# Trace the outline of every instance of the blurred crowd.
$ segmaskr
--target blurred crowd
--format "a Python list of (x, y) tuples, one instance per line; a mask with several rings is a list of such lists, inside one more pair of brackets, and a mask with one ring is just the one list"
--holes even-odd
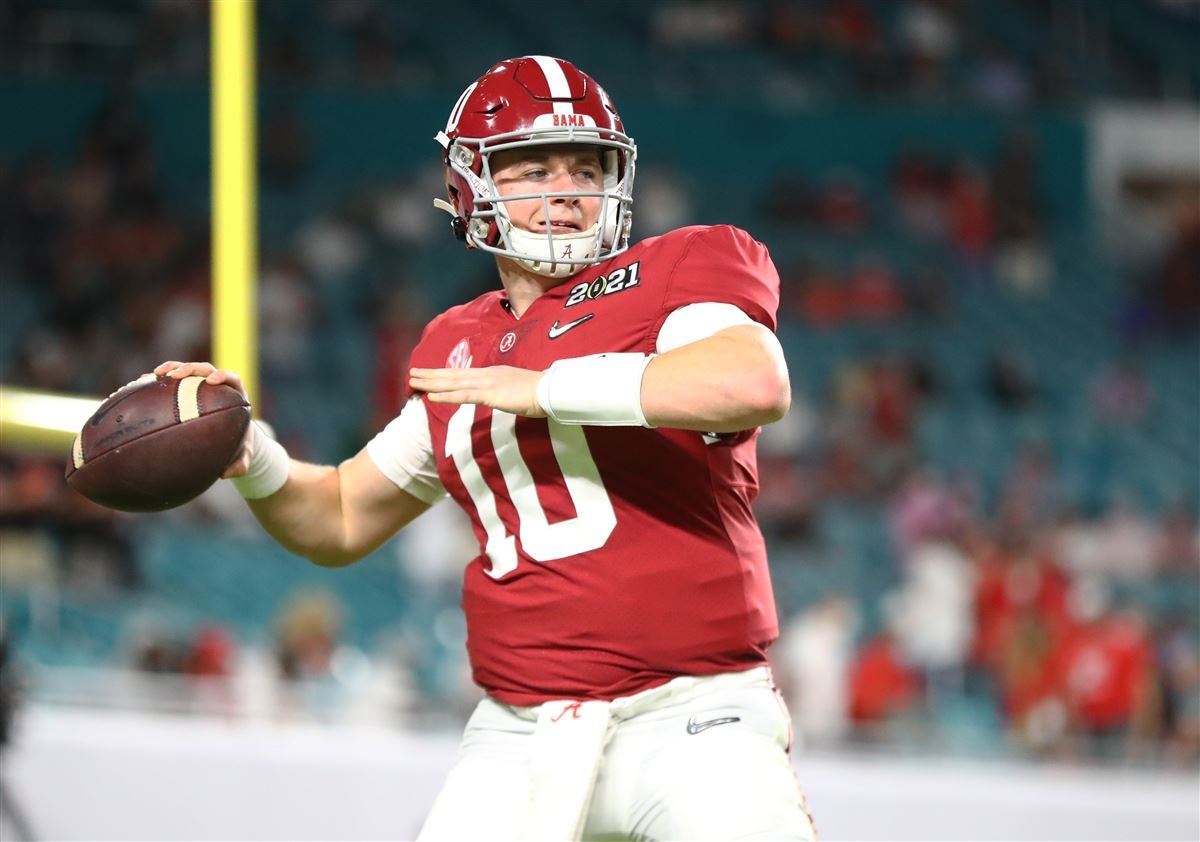
[[(962, 0), (764, 0), (669, 0), (650, 4), (619, 2), (584, 12), (580, 24), (601, 32), (618, 32), (646, 49), (653, 72), (632, 71), (664, 93), (687, 96), (745, 96), (731, 66), (713, 65), (711, 52), (754, 57), (744, 66), (762, 75), (754, 93), (779, 100), (857, 99), (931, 103), (962, 102), (1007, 109), (1048, 102), (1074, 102), (1100, 93), (1139, 97), (1195, 96), (1197, 79), (1173, 76), (1177, 56), (1121, 24), (1104, 3), (969, 3)], [(33, 74), (84, 69), (186, 79), (203, 79), (208, 67), (208, 4), (202, 0), (151, 0), (82, 8), (68, 3), (9, 0), (0, 16), (0, 54), (6, 67)], [(453, 68), (454, 58), (429, 40), (420, 8), (379, 0), (259, 0), (261, 75), (266, 82), (336, 84), (408, 89), (426, 87)], [(531, 13), (519, 0), (497, 0), (478, 23), (464, 13), (463, 30), (504, 43), (525, 43), (528, 51), (552, 52), (557, 29), (527, 26)], [(1171, 28), (1194, 23), (1186, 3), (1139, 3), (1159, 19), (1159, 30), (1179, 39), (1167, 47), (1186, 52), (1186, 35)]]
[(1013, 748), (1053, 757), (1164, 758), (1183, 765), (1200, 758), (1200, 651), (1193, 606), (1185, 599), (1163, 607), (1145, 599), (1147, 588), (1165, 576), (1176, 587), (1196, 589), (1200, 550), (1194, 511), (1180, 505), (1151, 518), (1129, 500), (1117, 500), (1099, 518), (1085, 518), (1055, 498), (1054, 472), (1044, 452), (1030, 451), (1017, 461), (995, 512), (981, 512), (971, 491), (923, 472), (914, 474), (888, 505), (897, 583), (882, 598), (882, 623), (865, 629), (853, 594), (833, 593), (791, 617), (773, 656), (802, 735), (819, 745), (837, 742), (851, 735), (894, 742), (917, 741), (933, 724), (948, 728), (989, 725), (1002, 728)]
[[(1092, 509), (1064, 493), (1054, 450), (1035, 443), (1020, 451), (994, 493), (972, 476), (940, 476), (923, 451), (917, 428), (950, 387), (935, 354), (872, 348), (838, 359), (824, 388), (807, 387), (804, 359), (790, 360), (798, 384), (791, 414), (761, 436), (759, 518), (781, 566), (821, 548), (823, 511), (851, 502), (888, 524), (887, 590), (876, 611), (858, 592), (782, 593), (784, 635), (774, 654), (803, 738), (820, 744), (853, 738), (901, 743), (952, 731), (963, 709), (981, 731), (1003, 731), (1013, 746), (1039, 755), (1133, 757), (1151, 743), (1157, 756), (1193, 763), (1200, 752), (1200, 657), (1195, 616), (1147, 604), (1140, 587), (1165, 583), (1195, 590), (1200, 570), (1196, 501), (1183, 496), (1149, 512), (1115, 483)], [(0, 378), (7, 385), (102, 396), (165, 359), (209, 358), (209, 232), (206, 218), (168, 198), (151, 124), (128, 87), (115, 83), (65, 161), (36, 150), (0, 159), (0, 276), (8, 334), (0, 339)], [(783, 330), (822, 334), (905, 325), (936, 332), (960, 319), (963, 296), (978, 288), (1031, 299), (1052, 290), (1058, 275), (1036, 138), (1017, 122), (988, 161), (918, 146), (900, 149), (882, 181), (845, 168), (820, 175), (786, 166), (753, 197), (750, 227), (781, 254)], [(260, 283), (264, 416), (278, 420), (291, 453), (329, 460), (347, 456), (398, 412), (407, 354), (430, 315), (439, 279), (418, 277), (421, 248), (444, 233), (428, 202), (441, 188), (432, 167), (364, 188), (342, 203), (310, 210), (292, 229), (266, 240)], [(818, 3), (659, 3), (646, 12), (617, 3), (612, 13), (637, 24), (665, 56), (659, 79), (687, 80), (705, 45), (730, 45), (770, 57), (778, 78), (763, 89), (819, 98), (822, 79), (842, 80), (849, 98), (924, 104), (963, 102), (1004, 110), (1079, 96), (1061, 53), (1030, 60), (987, 38), (977, 10), (963, 3), (916, 0), (895, 4), (832, 0)], [(412, 622), (433, 625), (443, 666), (405, 634), (369, 658), (347, 641), (342, 620), (354, 608), (323, 592), (281, 596), (268, 654), (255, 662), (297, 707), (328, 715), (351, 694), (395, 706), (387, 687), (413, 686), (404, 705), (465, 710), (471, 695), (452, 615), (463, 525), (439, 522), (395, 550), (402, 577), (434, 609)], [(94, 599), (154, 590), (138, 559), (137, 522), (93, 505), (65, 489), (61, 461), (5, 452), (0, 453), (0, 521), (5, 589), (57, 590)], [(1135, 350), (1158, 337), (1194, 339), (1200, 326), (1200, 216), (1184, 211), (1160, 255), (1131, 281), (1120, 312), (1093, 314), (1114, 326), (1095, 353), (1085, 410), (1096, 423), (1118, 430), (1141, 430), (1159, 400)], [(342, 0), (312, 6), (343, 49), (323, 53), (302, 36), (296, 4), (264, 2), (264, 81), (406, 87), (428, 85), (440, 65), (404, 4)], [(207, 621), (182, 631), (139, 624), (115, 657), (146, 674), (180, 676), (217, 688), (244, 680), (247, 649), (232, 630)], [(165, 0), (115, 20), (108, 43), (136, 45), (136, 73), (202, 78), (207, 62), (206, 3)], [(333, 454), (281, 394), (304, 379), (349, 332), (368, 337), (369, 389)], [(4, 7), (0, 68), (59, 74), (125, 60), (102, 44), (72, 51), (44, 37), (45, 9), (20, 1)], [(302, 119), (286, 106), (264, 112), (260, 172), (264, 190), (289, 200), (308, 183), (315, 154)], [(663, 162), (646, 161), (637, 178), (637, 236), (648, 236), (695, 221), (700, 179)], [(1038, 374), (1018, 348), (998, 345), (971, 388), (999, 419), (1040, 407)], [(795, 233), (853, 244), (849, 263), (786, 247)], [(888, 235), (932, 247), (929, 259), (905, 265), (871, 243)], [(221, 504), (202, 501), (179, 515), (205, 524), (225, 514)], [(491, 282), (467, 279), (463, 298)]]

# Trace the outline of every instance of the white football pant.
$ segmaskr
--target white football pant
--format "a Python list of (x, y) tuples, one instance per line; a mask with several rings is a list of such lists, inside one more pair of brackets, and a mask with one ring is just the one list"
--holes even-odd
[(790, 720), (766, 666), (747, 671), (704, 677), (680, 677), (661, 687), (610, 702), (551, 702), (535, 707), (515, 707), (484, 698), (468, 721), (459, 755), (420, 833), (419, 842), (459, 842), (463, 840), (532, 840), (556, 842), (572, 838), (622, 840), (814, 840), (816, 835), (789, 758)]

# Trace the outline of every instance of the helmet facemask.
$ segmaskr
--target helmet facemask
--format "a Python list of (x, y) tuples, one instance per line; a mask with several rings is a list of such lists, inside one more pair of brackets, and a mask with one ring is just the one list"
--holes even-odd
[[(459, 179), (455, 205), (435, 200), (436, 205), (465, 220), (465, 240), (469, 246), (513, 259), (533, 272), (550, 277), (567, 277), (627, 250), (632, 220), (632, 191), (636, 154), (632, 140), (622, 133), (611, 129), (550, 127), (526, 129), (486, 138), (459, 137), (452, 141), (442, 132), (437, 138), (446, 149), (446, 165)], [(560, 144), (576, 144), (599, 148), (603, 178), (601, 191), (569, 191), (528, 193), (500, 196), (492, 176), (491, 155), (506, 150)], [(550, 218), (551, 199), (593, 197), (602, 199), (597, 221), (586, 231), (568, 234), (538, 233), (523, 230), (512, 223), (507, 208), (507, 202), (540, 198), (547, 222)], [(469, 188), (471, 196), (463, 196), (463, 187)]]

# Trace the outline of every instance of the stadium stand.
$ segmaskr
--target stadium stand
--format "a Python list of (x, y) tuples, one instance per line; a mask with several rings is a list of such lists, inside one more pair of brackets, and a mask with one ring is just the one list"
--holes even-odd
[[(1099, 241), (1086, 182), (1088, 105), (1102, 98), (1198, 99), (1200, 67), (1186, 40), (1200, 23), (1154, 3), (1007, 2), (621, 3), (585, 22), (605, 37), (579, 41), (576, 20), (533, 18), (526, 3), (489, 3), (486, 42), (497, 59), (510, 53), (560, 50), (607, 82), (640, 146), (638, 223), (644, 236), (662, 219), (740, 224), (769, 245), (784, 278), (782, 336), (798, 394), (790, 420), (764, 435), (762, 512), (788, 641), (802, 640), (818, 621), (848, 641), (828, 668), (857, 687), (828, 734), (985, 752), (1060, 753), (1074, 737), (1095, 754), (1129, 730), (1154, 741), (1154, 756), (1194, 762), (1200, 748), (1197, 692), (1200, 462), (1200, 324), (1194, 211), (1150, 257), (1128, 264)], [(5, 384), (103, 395), (165, 358), (208, 358), (207, 34), (203, 3), (13, 3), (0, 30), (0, 98), (18, 119), (0, 137), (0, 373)], [(476, 25), (444, 45), (425, 37), (414, 6), (382, 3), (267, 2), (261, 3), (261, 198), (264, 392), (260, 407), (294, 455), (330, 462), (352, 455), (398, 408), (403, 359), (430, 314), (485, 289), (486, 267), (459, 248), (428, 204), (439, 188), (432, 135), (469, 74), (456, 47)], [(121, 666), (198, 675), (232, 673), (237, 652), (268, 652), (286, 675), (284, 617), (295, 594), (323, 592), (334, 615), (311, 675), (337, 678), (332, 654), (339, 646), (403, 668), (416, 686), (407, 713), (428, 716), (467, 705), (454, 569), (453, 540), (398, 541), (347, 571), (311, 568), (274, 546), (220, 491), (171, 515), (114, 517), (69, 495), (57, 461), (0, 452), (0, 526), (4, 531), (3, 615), (21, 658), (41, 668)], [(1099, 646), (1148, 696), (1121, 687), (1080, 689), (1060, 680), (1086, 646)], [(931, 590), (947, 630), (967, 624), (954, 651), (930, 652), (915, 618)], [(798, 675), (791, 643), (779, 647), (781, 677)]]

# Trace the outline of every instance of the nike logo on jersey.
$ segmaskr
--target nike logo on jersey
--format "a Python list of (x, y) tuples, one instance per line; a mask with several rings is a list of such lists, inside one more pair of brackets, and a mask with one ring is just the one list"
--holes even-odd
[(723, 717), (697, 722), (694, 715), (689, 718), (686, 728), (688, 734), (694, 735), (713, 727), (721, 725), (739, 722), (742, 718), (735, 716)]
[(560, 325), (557, 319), (549, 328), (548, 335), (550, 339), (556, 339), (579, 325), (593, 318), (596, 314), (592, 313), (567, 323)]

